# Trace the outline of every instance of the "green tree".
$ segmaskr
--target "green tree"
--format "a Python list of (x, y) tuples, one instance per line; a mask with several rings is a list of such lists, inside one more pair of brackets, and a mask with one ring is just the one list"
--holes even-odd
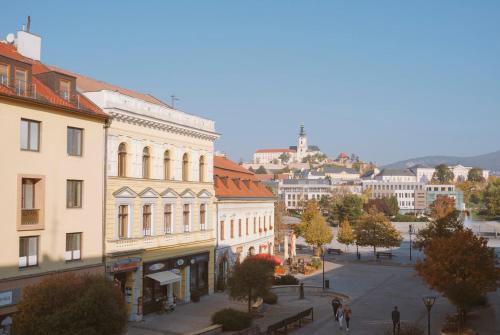
[(468, 310), (475, 305), (489, 292), (495, 291), (498, 286), (499, 271), (496, 267), (494, 252), (488, 247), (485, 239), (476, 237), (470, 229), (457, 231), (448, 236), (435, 237), (425, 248), (425, 257), (423, 261), (417, 261), (416, 268), (417, 272), (431, 288), (440, 292), (445, 296), (456, 306), (463, 323)]
[(446, 196), (438, 196), (435, 201), (431, 205), (431, 220), (427, 226), (419, 231), (414, 246), (420, 250), (430, 244), (433, 239), (440, 237), (449, 237), (455, 232), (463, 229), (463, 225), (459, 217), (460, 212), (456, 210), (454, 199)]
[(274, 275), (274, 263), (266, 260), (249, 256), (241, 263), (235, 265), (231, 274), (228, 280), (228, 288), (230, 297), (235, 300), (243, 301), (247, 301), (249, 314), (251, 311), (251, 304), (259, 297), (263, 297), (268, 293), (273, 281)]
[(440, 164), (435, 167), (435, 171), (432, 178), (432, 183), (437, 184), (448, 184), (452, 183), (454, 179), (454, 175), (453, 173), (446, 164)]
[(361, 217), (355, 226), (356, 243), (360, 246), (372, 246), (375, 254), (377, 247), (399, 247), (402, 240), (402, 237), (388, 218), (382, 213), (377, 211), (375, 208), (371, 208), (368, 212)]
[(497, 178), (488, 183), (483, 193), (483, 200), (488, 214), (492, 216), (500, 216), (500, 178)]
[(287, 164), (288, 163), (290, 159), (290, 155), (288, 153), (284, 152), (285, 153), (280, 154), (279, 158), (283, 164)]
[(363, 213), (363, 199), (359, 196), (352, 194), (348, 194), (342, 197), (342, 201), (336, 205), (336, 212), (338, 221), (341, 222), (347, 219), (347, 220), (355, 225), (357, 221)]
[(476, 167), (469, 170), (467, 180), (475, 183), (476, 182), (484, 182), (485, 180), (485, 178), (483, 176), (483, 170), (480, 168), (479, 168)]
[(267, 170), (264, 168), (265, 167), (261, 165), (255, 172), (257, 174), (267, 174)]
[(309, 201), (306, 205), (301, 217), (301, 223), (296, 228), (297, 235), (302, 236), (308, 244), (316, 247), (316, 256), (319, 256), (319, 252), (322, 246), (331, 242), (333, 235), (331, 228), (326, 223), (320, 212), (316, 201)]
[(341, 224), (337, 235), (337, 241), (340, 243), (345, 244), (348, 249), (349, 245), (353, 244), (356, 239), (355, 233), (354, 232), (348, 220), (344, 220)]
[(395, 216), (399, 213), (400, 207), (399, 209), (398, 201), (396, 196), (393, 195), (389, 197), (384, 197), (382, 198), (385, 203), (389, 208), (391, 212), (390, 216)]
[(84, 335), (95, 335), (99, 334), (120, 335), (124, 332), (127, 321), (127, 313), (123, 298), (119, 289), (103, 276), (99, 275), (90, 275), (78, 276), (68, 273), (50, 277), (35, 285), (24, 288), (21, 300), (17, 306), (18, 310), (14, 317), (13, 327), (15, 334), (22, 335), (36, 334), (41, 335), (61, 335), (65, 334)]

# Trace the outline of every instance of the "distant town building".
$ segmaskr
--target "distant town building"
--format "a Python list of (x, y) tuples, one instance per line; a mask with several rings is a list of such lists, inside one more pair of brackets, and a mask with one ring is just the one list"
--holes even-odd
[(382, 199), (380, 198), (395, 196), (398, 202), (401, 212), (410, 212), (415, 210), (416, 192), (419, 191), (425, 191), (425, 184), (414, 182), (416, 181), (401, 181), (376, 179), (374, 180), (363, 180), (362, 185), (363, 191), (370, 189), (371, 190), (370, 197), (372, 199)]
[[(295, 162), (299, 163), (308, 156), (321, 155), (323, 154), (317, 145), (308, 145), (307, 137), (303, 126), (301, 124), (299, 134), (298, 141), (296, 146), (290, 146), (289, 148), (269, 149), (260, 149), (255, 152), (253, 156), (253, 164), (266, 164), (270, 163), (277, 164), (279, 163), (284, 164)], [(281, 158), (285, 156), (289, 158), (286, 161)]]
[(359, 173), (356, 169), (352, 168), (339, 167), (335, 166), (328, 166), (323, 169), (325, 177), (329, 178), (333, 181), (351, 181), (358, 180), (360, 179), (360, 175)]
[[(431, 167), (420, 164), (414, 166), (409, 169), (416, 175), (417, 181), (425, 183), (430, 183), (435, 172), (435, 167)], [(462, 182), (468, 180), (468, 174), (472, 167), (467, 167), (460, 165), (453, 165), (448, 167), (454, 175), (454, 182)], [(486, 181), (489, 177), (489, 170), (482, 169), (482, 175)]]
[(455, 185), (449, 184), (451, 185), (426, 185), (426, 205), (427, 209), (439, 196), (446, 196), (455, 199), (455, 208), (461, 211), (465, 210), (465, 206), (463, 192), (456, 189)]
[(416, 183), (417, 181), (416, 175), (412, 171), (408, 169), (392, 169), (384, 168), (373, 178), (376, 180), (388, 182), (410, 182)]

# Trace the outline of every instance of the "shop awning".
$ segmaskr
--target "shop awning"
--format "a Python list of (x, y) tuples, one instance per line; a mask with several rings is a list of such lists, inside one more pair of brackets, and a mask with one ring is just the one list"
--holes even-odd
[(149, 274), (145, 277), (148, 277), (160, 283), (160, 285), (165, 285), (170, 284), (181, 281), (181, 276), (172, 272), (173, 271), (162, 271), (164, 272), (159, 272), (151, 274)]

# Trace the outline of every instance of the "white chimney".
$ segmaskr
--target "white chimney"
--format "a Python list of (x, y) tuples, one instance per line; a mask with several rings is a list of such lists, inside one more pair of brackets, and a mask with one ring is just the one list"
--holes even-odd
[(33, 34), (27, 31), (22, 30), (17, 32), (17, 37), (15, 43), (18, 52), (22, 55), (28, 58), (39, 61), (41, 56), (41, 37)]

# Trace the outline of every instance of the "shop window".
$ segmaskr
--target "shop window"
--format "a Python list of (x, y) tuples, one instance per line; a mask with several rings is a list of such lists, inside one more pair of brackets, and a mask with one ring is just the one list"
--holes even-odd
[(80, 260), (81, 258), (81, 233), (67, 233), (66, 236), (66, 245), (65, 260), (67, 261)]

